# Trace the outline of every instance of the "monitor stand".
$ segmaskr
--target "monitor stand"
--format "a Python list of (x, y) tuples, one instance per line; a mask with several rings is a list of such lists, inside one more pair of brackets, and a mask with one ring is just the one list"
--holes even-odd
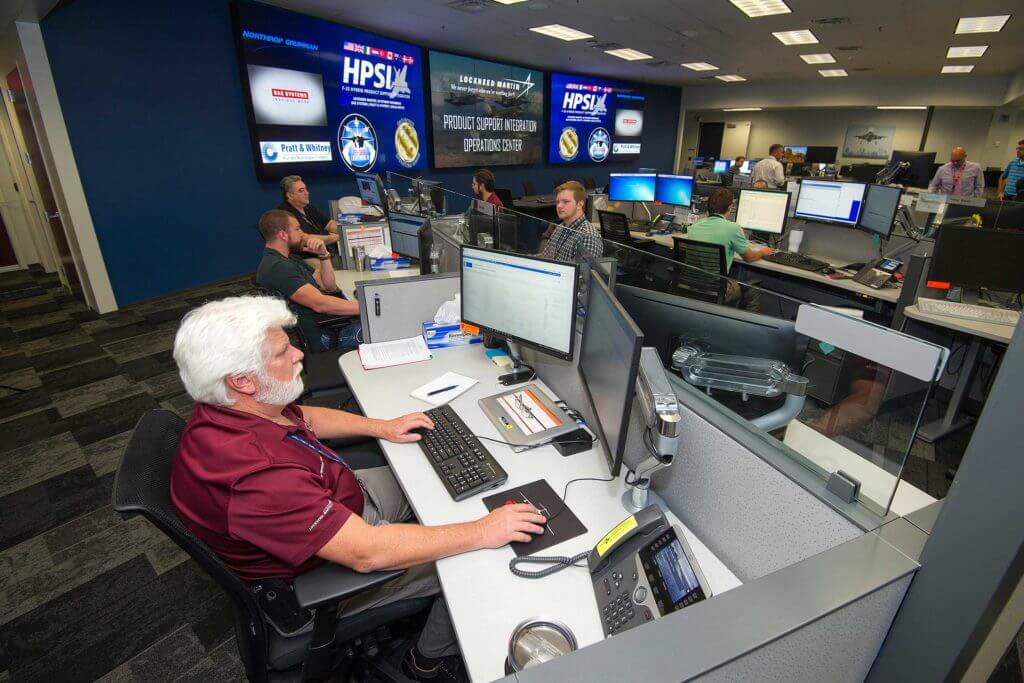
[(509, 355), (512, 361), (511, 372), (498, 377), (498, 382), (504, 386), (511, 386), (533, 380), (536, 371), (522, 363), (519, 357), (519, 352), (518, 345), (511, 341), (506, 340), (509, 351)]

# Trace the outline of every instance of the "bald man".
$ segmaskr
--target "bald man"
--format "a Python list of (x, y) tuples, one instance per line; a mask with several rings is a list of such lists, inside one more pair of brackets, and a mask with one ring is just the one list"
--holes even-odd
[(929, 192), (972, 197), (981, 197), (984, 189), (984, 177), (980, 165), (966, 160), (967, 154), (963, 147), (957, 145), (951, 152), (949, 162), (940, 166), (929, 186)]

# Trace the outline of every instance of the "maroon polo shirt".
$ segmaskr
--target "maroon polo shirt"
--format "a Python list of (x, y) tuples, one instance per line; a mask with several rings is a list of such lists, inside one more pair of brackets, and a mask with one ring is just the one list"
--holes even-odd
[(486, 201), (499, 208), (505, 208), (501, 199), (497, 194), (492, 192)]
[(289, 437), (291, 433), (328, 452), (308, 427), (298, 406), (288, 406), (283, 413), (297, 424), (291, 428), (227, 407), (197, 403), (183, 434), (171, 477), (170, 498), (182, 522), (211, 548), (239, 577), (248, 582), (272, 578), (289, 579), (323, 562), (315, 555), (335, 534), (352, 514), (362, 514), (364, 503), (362, 490), (351, 470)]

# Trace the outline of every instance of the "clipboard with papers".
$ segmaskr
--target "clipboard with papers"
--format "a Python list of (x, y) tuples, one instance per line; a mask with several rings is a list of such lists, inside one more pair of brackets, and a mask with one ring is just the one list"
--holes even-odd
[(530, 446), (545, 443), (553, 438), (576, 430), (579, 426), (567, 413), (556, 405), (538, 385), (531, 384), (478, 400), (481, 409), (498, 431), (502, 438), (509, 443), (516, 446)]

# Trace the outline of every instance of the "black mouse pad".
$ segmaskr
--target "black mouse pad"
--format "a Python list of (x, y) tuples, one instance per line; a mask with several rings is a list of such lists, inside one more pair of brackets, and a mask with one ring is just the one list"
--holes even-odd
[(545, 480), (540, 480), (483, 498), (483, 502), (490, 512), (509, 502), (531, 504), (549, 520), (544, 529), (544, 533), (536, 536), (528, 543), (510, 543), (517, 556), (529, 555), (585, 533), (587, 529)]

